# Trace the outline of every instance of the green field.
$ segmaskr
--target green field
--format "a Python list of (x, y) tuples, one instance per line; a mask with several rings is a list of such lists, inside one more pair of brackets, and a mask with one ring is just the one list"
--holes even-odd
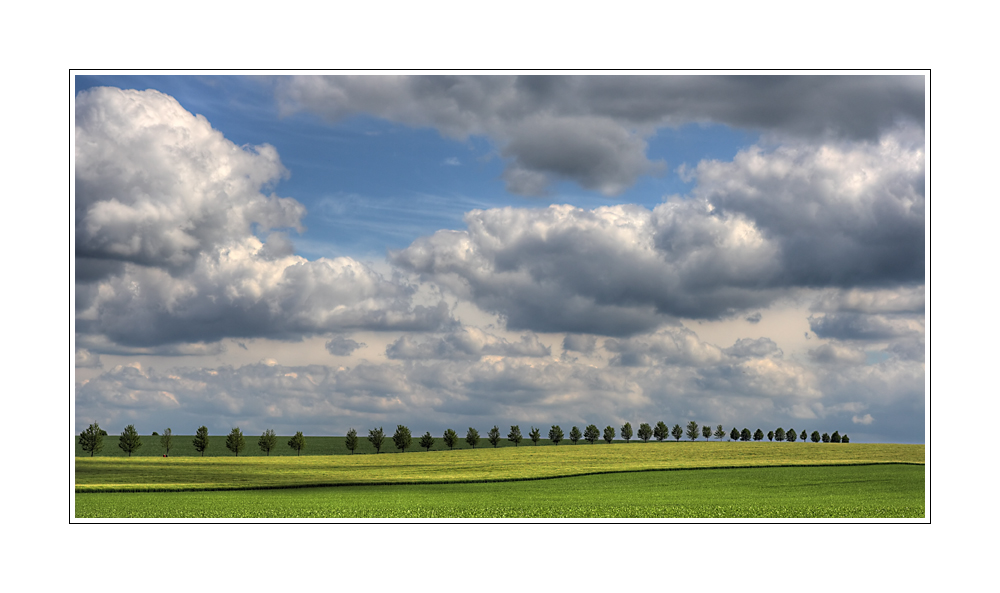
[(785, 517), (806, 518), (924, 518), (924, 473), (922, 465), (887, 465), (690, 470), (633, 472), (517, 482), (333, 487), (214, 492), (98, 493), (76, 495), (76, 516), (82, 518), (517, 518), (757, 518)]
[(924, 445), (700, 442), (684, 442), (503, 448), (374, 455), (315, 455), (296, 457), (79, 457), (75, 459), (76, 517), (697, 517), (924, 517)]

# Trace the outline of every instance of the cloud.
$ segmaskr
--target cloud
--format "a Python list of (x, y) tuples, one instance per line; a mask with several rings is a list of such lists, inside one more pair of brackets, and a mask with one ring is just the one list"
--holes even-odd
[(75, 368), (102, 368), (103, 366), (100, 360), (100, 355), (91, 352), (84, 348), (78, 348), (75, 353)]
[(461, 164), (460, 160), (455, 157), (449, 157), (442, 162), (443, 165), (452, 166), (460, 166)]
[(564, 351), (574, 351), (586, 354), (590, 354), (595, 351), (597, 340), (596, 336), (575, 334), (567, 334), (563, 340), (563, 347)]
[(104, 348), (87, 347), (103, 353), (116, 346), (141, 349), (195, 342), (209, 344), (227, 337), (266, 337), (297, 340), (307, 335), (362, 329), (374, 330), (427, 331), (447, 329), (454, 325), (445, 303), (415, 304), (416, 288), (396, 278), (386, 278), (362, 262), (346, 257), (310, 261), (295, 255), (285, 232), (271, 231), (263, 242), (253, 233), (279, 227), (298, 228), (305, 209), (294, 199), (263, 195), (260, 190), (286, 173), (273, 146), (238, 147), (212, 128), (205, 118), (188, 113), (172, 98), (159, 92), (96, 88), (77, 96), (76, 141), (76, 248), (77, 276), (76, 328), (81, 340), (105, 341)]
[(903, 337), (911, 338), (924, 335), (924, 323), (923, 316), (905, 316), (869, 315), (854, 313), (831, 313), (817, 316), (813, 314), (808, 318), (811, 330), (819, 337), (843, 340), (863, 340), (867, 341), (886, 340)]
[(783, 356), (783, 352), (774, 341), (769, 338), (762, 337), (756, 339), (744, 338), (738, 339), (733, 346), (722, 350), (726, 355), (738, 358), (748, 358), (779, 357)]
[(865, 289), (855, 288), (844, 290), (829, 290), (818, 296), (810, 307), (812, 311), (823, 312), (840, 312), (870, 314), (891, 314), (910, 313), (923, 315), (925, 310), (925, 288), (922, 284), (918, 286), (900, 286), (889, 289)]
[(815, 362), (828, 365), (855, 365), (864, 364), (866, 360), (866, 354), (862, 350), (832, 343), (828, 343), (808, 351), (809, 357)]
[(330, 354), (338, 356), (348, 356), (353, 352), (358, 349), (367, 345), (342, 336), (336, 336), (325, 343), (325, 348)]
[(462, 141), (472, 135), (489, 137), (508, 161), (503, 177), (510, 192), (543, 196), (553, 180), (566, 179), (611, 196), (634, 184), (639, 176), (662, 170), (662, 164), (648, 160), (646, 141), (658, 128), (680, 126), (689, 123), (718, 123), (799, 138), (874, 140), (899, 125), (922, 126), (924, 121), (924, 78), (920, 76), (328, 76), (300, 76), (275, 79), (276, 97), (283, 114), (306, 110), (334, 122), (364, 113), (410, 126), (436, 128), (442, 135)]
[(718, 347), (701, 341), (694, 332), (683, 328), (668, 328), (655, 333), (623, 339), (609, 339), (604, 342), (604, 349), (615, 354), (610, 361), (610, 365), (619, 366), (645, 367), (652, 365), (672, 365), (703, 366), (717, 364), (723, 360), (723, 352)]
[(755, 312), (745, 317), (745, 320), (750, 323), (755, 324), (760, 323), (762, 316), (760, 312)]
[(856, 415), (852, 417), (852, 422), (856, 424), (869, 425), (874, 422), (874, 418), (870, 414), (866, 414), (860, 417)]
[(473, 327), (466, 326), (440, 337), (422, 341), (408, 336), (403, 336), (386, 347), (386, 356), (391, 359), (423, 360), (428, 359), (469, 360), (479, 360), (482, 356), (525, 357), (546, 357), (551, 355), (550, 348), (541, 344), (534, 334), (522, 335), (519, 342), (511, 342)]

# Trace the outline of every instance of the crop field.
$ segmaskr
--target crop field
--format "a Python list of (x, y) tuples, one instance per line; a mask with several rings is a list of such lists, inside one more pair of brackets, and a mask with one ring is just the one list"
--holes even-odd
[(882, 465), (817, 467), (783, 467), (632, 472), (515, 482), (325, 487), (267, 490), (196, 492), (127, 492), (82, 494), (76, 495), (76, 517), (175, 518), (691, 518), (832, 518), (855, 517), (876, 518), (924, 516), (924, 470), (920, 465)]
[(922, 517), (924, 512), (924, 446), (915, 445), (778, 443), (683, 442), (533, 447), (347, 456), (238, 457), (79, 457), (75, 459), (76, 517), (697, 517)]

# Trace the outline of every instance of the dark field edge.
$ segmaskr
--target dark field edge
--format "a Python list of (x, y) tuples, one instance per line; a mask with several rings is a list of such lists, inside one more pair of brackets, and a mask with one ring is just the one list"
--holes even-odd
[(428, 485), (472, 484), (537, 481), (611, 474), (712, 470), (793, 468), (808, 467), (847, 467), (897, 465), (925, 466), (925, 463), (897, 461), (888, 462), (860, 463), (772, 465), (697, 467), (693, 468), (654, 468), (634, 470), (585, 472), (554, 476), (547, 476), (499, 479), (394, 481), (356, 483), (334, 482), (264, 486), (238, 486), (167, 488), (154, 486), (137, 488), (133, 487), (106, 487), (86, 489), (75, 486), (75, 494), (146, 493), (237, 491), (285, 490), (290, 489), (361, 486), (362, 487)]

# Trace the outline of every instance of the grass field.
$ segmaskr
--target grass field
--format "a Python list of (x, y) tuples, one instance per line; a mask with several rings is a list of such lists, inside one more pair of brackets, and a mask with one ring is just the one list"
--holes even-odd
[(631, 472), (516, 482), (332, 487), (214, 492), (94, 493), (76, 495), (76, 516), (83, 518), (121, 517), (126, 518), (669, 518), (855, 518), (924, 517), (924, 473), (922, 465), (869, 465), (865, 466), (792, 467)]

